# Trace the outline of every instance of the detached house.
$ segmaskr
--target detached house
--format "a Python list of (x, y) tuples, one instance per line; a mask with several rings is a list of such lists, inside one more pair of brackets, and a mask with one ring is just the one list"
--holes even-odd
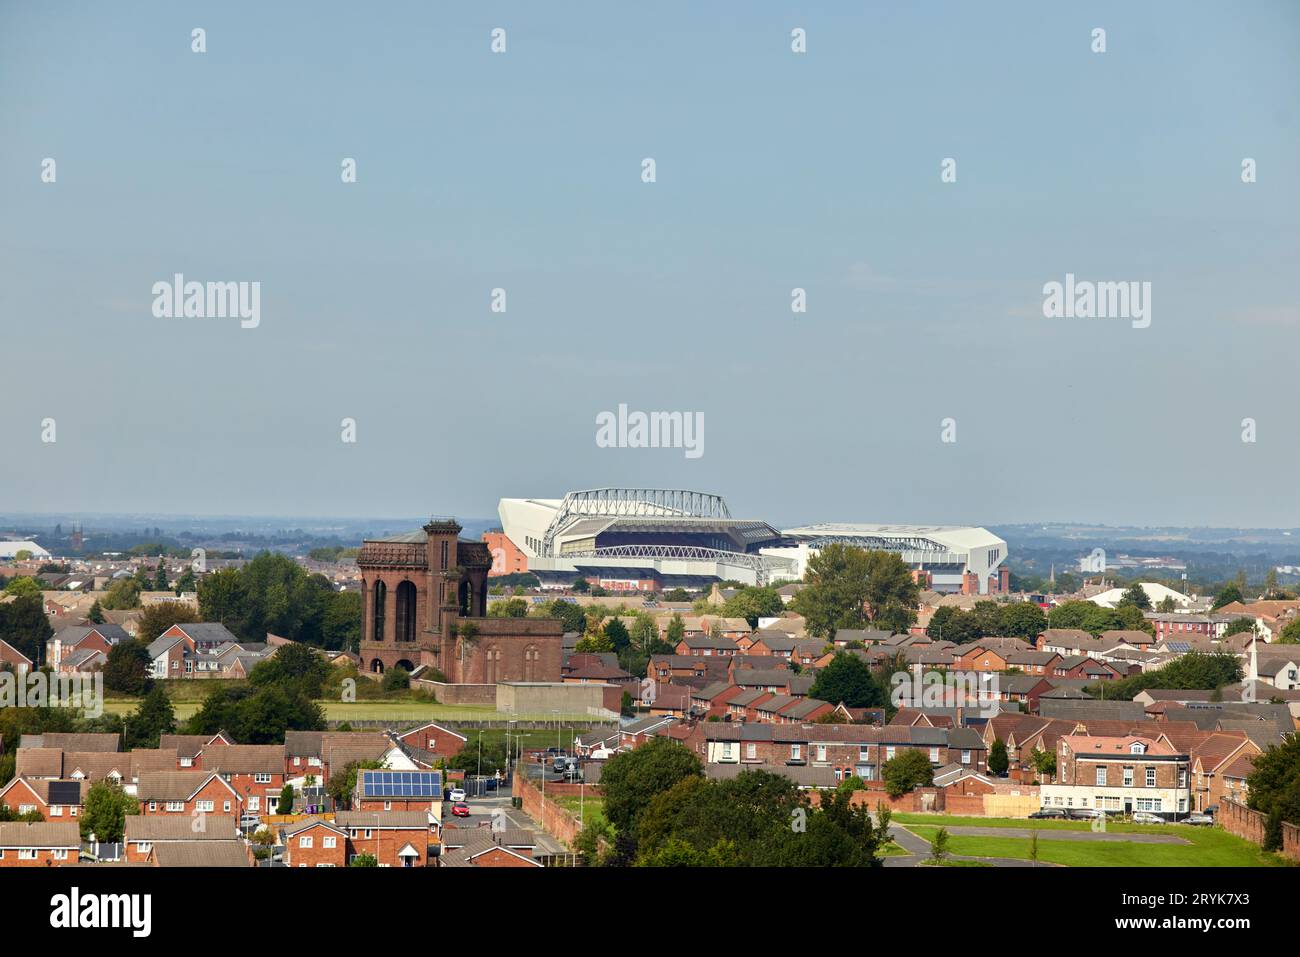
[(1171, 817), (1188, 813), (1190, 804), (1190, 757), (1161, 740), (1143, 736), (1102, 737), (1071, 733), (1060, 738), (1057, 747), (1057, 783), (1041, 785), (1043, 806), (1090, 808), (1110, 812), (1144, 811)]
[(0, 823), (0, 868), (61, 866), (78, 863), (80, 854), (81, 840), (79, 825), (75, 822), (47, 822), (34, 823), (18, 822)]

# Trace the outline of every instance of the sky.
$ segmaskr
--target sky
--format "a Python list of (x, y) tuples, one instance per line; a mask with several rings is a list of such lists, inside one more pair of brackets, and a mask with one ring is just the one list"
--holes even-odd
[[(733, 515), (790, 524), (814, 521), (996, 523), (1057, 520), (1156, 525), (1300, 526), (1295, 358), (1300, 341), (1300, 4), (1287, 2), (745, 4), (477, 3), (0, 3), (0, 511), (293, 515), (494, 514), (499, 497), (560, 497), (570, 489), (617, 486), (694, 488), (726, 495)], [(1096, 282), (1150, 282), (1150, 321), (1043, 317), (1044, 285), (1070, 275)], [(192, 282), (260, 282), (259, 320), (155, 316), (153, 285), (179, 273)], [(620, 407), (703, 418), (698, 458), (679, 448), (601, 447), (596, 417)], [(806, 289), (807, 312), (792, 312), (792, 289)], [(806, 31), (806, 53), (791, 51), (794, 29)], [(206, 53), (192, 52), (193, 29), (205, 30)], [(505, 53), (492, 52), (493, 29), (505, 29)], [(1242, 182), (1243, 159), (1255, 160), (1256, 182)], [(506, 290), (505, 312), (491, 310), (493, 289)], [(356, 182), (343, 182), (344, 159), (356, 160)]]

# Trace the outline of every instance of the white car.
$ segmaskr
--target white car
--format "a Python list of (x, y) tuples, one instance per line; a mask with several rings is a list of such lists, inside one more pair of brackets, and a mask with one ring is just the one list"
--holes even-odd
[(1132, 822), (1140, 824), (1165, 824), (1165, 819), (1155, 813), (1139, 811), (1132, 814)]
[(466, 793), (464, 789), (460, 788), (454, 788), (450, 791), (449, 800), (454, 803), (464, 802), (466, 799)]

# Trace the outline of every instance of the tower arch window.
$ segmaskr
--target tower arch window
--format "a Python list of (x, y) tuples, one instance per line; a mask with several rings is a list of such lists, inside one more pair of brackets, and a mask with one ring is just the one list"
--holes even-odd
[(386, 598), (387, 587), (383, 581), (377, 581), (374, 586), (373, 595), (373, 620), (372, 635), (374, 641), (379, 642), (384, 641), (384, 629)]
[(396, 628), (395, 641), (413, 642), (415, 638), (416, 604), (417, 594), (415, 585), (411, 582), (404, 580), (397, 586), (396, 595)]

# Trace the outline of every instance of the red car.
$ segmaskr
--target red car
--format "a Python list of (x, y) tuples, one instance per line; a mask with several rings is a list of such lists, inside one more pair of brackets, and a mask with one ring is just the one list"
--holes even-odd
[(468, 805), (463, 802), (459, 802), (453, 805), (452, 812), (453, 816), (460, 817), (470, 817), (470, 810)]

